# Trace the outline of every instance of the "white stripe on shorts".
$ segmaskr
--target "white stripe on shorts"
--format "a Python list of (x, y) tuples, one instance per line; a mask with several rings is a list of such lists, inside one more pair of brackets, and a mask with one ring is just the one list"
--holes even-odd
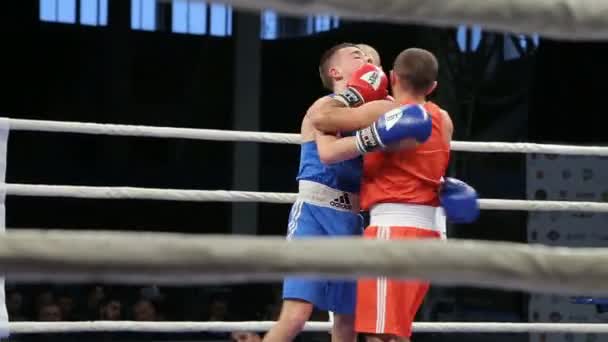
[[(388, 279), (385, 277), (379, 277), (377, 280), (377, 301), (376, 308), (377, 312), (376, 333), (380, 334), (384, 333), (385, 328), (386, 310), (387, 289)], [(389, 240), (390, 236), (390, 227), (384, 226), (378, 226), (377, 235), (377, 240)]]
[(288, 225), (287, 238), (287, 240), (290, 240), (292, 236), (295, 232), (297, 228), (298, 224), (298, 220), (300, 216), (302, 208), (304, 202), (299, 200), (294, 203), (294, 204), (292, 208), (292, 212), (290, 213), (290, 217)]

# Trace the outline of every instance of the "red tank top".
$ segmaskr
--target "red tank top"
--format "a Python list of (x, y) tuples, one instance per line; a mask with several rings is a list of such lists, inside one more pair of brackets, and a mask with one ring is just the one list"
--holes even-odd
[(424, 107), (432, 119), (432, 132), (429, 140), (413, 149), (405, 149), (392, 152), (387, 151), (383, 152), (379, 151), (364, 155), (363, 174), (361, 189), (361, 208), (367, 210), (377, 203), (403, 203), (439, 206), (438, 191), (441, 177), (445, 174), (449, 162), (450, 146), (443, 139), (443, 120), (440, 107), (431, 102), (425, 102)]

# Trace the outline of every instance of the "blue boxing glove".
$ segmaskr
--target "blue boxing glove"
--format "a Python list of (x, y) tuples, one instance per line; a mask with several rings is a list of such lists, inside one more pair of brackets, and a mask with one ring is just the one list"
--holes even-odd
[(363, 154), (384, 148), (405, 139), (413, 139), (420, 143), (422, 143), (429, 139), (432, 131), (432, 121), (430, 116), (421, 105), (405, 105), (385, 113), (370, 126), (356, 132), (357, 147), (360, 153)]
[(478, 217), (480, 212), (477, 193), (474, 188), (463, 182), (454, 178), (445, 178), (440, 190), (439, 195), (441, 205), (445, 211), (446, 217), (451, 223), (473, 223)]

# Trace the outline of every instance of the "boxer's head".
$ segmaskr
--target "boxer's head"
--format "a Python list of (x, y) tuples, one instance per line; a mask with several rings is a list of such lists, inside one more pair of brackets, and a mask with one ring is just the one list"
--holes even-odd
[(378, 51), (371, 46), (366, 44), (357, 44), (357, 48), (358, 47), (363, 51), (366, 56), (366, 62), (373, 64), (379, 67), (383, 67), (381, 65), (381, 60)]
[(438, 65), (436, 57), (430, 52), (426, 50), (418, 48), (412, 48), (402, 51), (395, 60), (393, 68), (390, 74), (391, 86), (395, 94), (400, 91), (408, 93), (417, 96), (425, 96), (431, 93), (437, 85)]
[(356, 45), (348, 43), (342, 43), (331, 48), (325, 52), (323, 54), (320, 61), (319, 70), (320, 76), (324, 87), (331, 91), (335, 91), (336, 82), (341, 82), (346, 83), (350, 78), (353, 72), (366, 63), (365, 56), (362, 50), (357, 47)]

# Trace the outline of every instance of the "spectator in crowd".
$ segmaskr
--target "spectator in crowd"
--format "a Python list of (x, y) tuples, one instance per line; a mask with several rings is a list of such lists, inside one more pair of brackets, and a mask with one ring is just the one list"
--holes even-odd
[(228, 305), (227, 301), (222, 298), (214, 298), (211, 302), (209, 308), (209, 316), (208, 321), (226, 321), (228, 313)]
[[(253, 319), (270, 320), (276, 320), (277, 315), (280, 307), (271, 292), (263, 288), (254, 293), (267, 293), (253, 301), (243, 298), (235, 300), (236, 293), (226, 291), (220, 294), (215, 292), (208, 303), (207, 310), (201, 313), (199, 304), (192, 310), (185, 310), (182, 305), (188, 302), (187, 297), (175, 302), (169, 301), (175, 296), (166, 297), (157, 287), (135, 288), (107, 288), (96, 286), (87, 288), (71, 287), (35, 287), (13, 287), (7, 286), (6, 303), (11, 321), (25, 321), (29, 320), (52, 321), (105, 320), (112, 321), (130, 319), (138, 321), (164, 321), (163, 315), (168, 307), (175, 306), (180, 308), (170, 319), (199, 320), (205, 317), (211, 321), (249, 320)], [(213, 338), (226, 340), (231, 337), (230, 332), (219, 334), (208, 334)], [(236, 307), (233, 312), (230, 303), (241, 303), (244, 299), (252, 306)], [(125, 303), (133, 303), (132, 306)]]
[[(22, 335), (18, 336), (18, 341), (33, 342), (45, 342), (49, 341), (58, 342), (70, 342), (81, 341), (73, 334), (67, 334), (41, 333), (43, 334)], [(36, 319), (42, 322), (58, 322), (63, 320), (61, 308), (57, 303), (53, 302), (48, 303), (46, 302), (40, 306), (39, 306)], [(13, 341), (12, 336), (10, 341)]]
[(38, 310), (38, 321), (47, 322), (53, 322), (62, 321), (62, 315), (60, 307), (56, 304), (51, 302), (52, 303), (47, 303), (40, 306)]
[(36, 311), (38, 312), (41, 307), (52, 304), (55, 302), (55, 296), (53, 292), (49, 289), (45, 289), (40, 292), (36, 298)]
[(15, 290), (9, 290), (6, 295), (6, 303), (7, 309), (9, 316), (10, 321), (25, 321), (27, 320), (23, 311), (23, 297), (21, 293)]
[(84, 314), (84, 318), (88, 320), (93, 320), (98, 318), (99, 312), (99, 307), (101, 302), (105, 297), (105, 291), (103, 286), (97, 285), (89, 289), (87, 294), (86, 305)]
[(57, 302), (59, 307), (60, 307), (63, 320), (68, 321), (73, 321), (77, 320), (77, 319), (74, 313), (74, 307), (75, 305), (74, 300), (70, 295), (66, 294), (61, 294), (58, 298)]
[(101, 320), (116, 321), (123, 319), (122, 309), (122, 305), (121, 301), (115, 298), (109, 297), (101, 302), (99, 310), (99, 317)]
[(231, 342), (260, 342), (262, 341), (262, 337), (257, 333), (253, 332), (243, 332), (240, 331), (236, 332), (232, 332), (231, 335)]
[(157, 321), (157, 310), (155, 305), (152, 301), (145, 299), (139, 299), (133, 306), (133, 319), (136, 321)]

